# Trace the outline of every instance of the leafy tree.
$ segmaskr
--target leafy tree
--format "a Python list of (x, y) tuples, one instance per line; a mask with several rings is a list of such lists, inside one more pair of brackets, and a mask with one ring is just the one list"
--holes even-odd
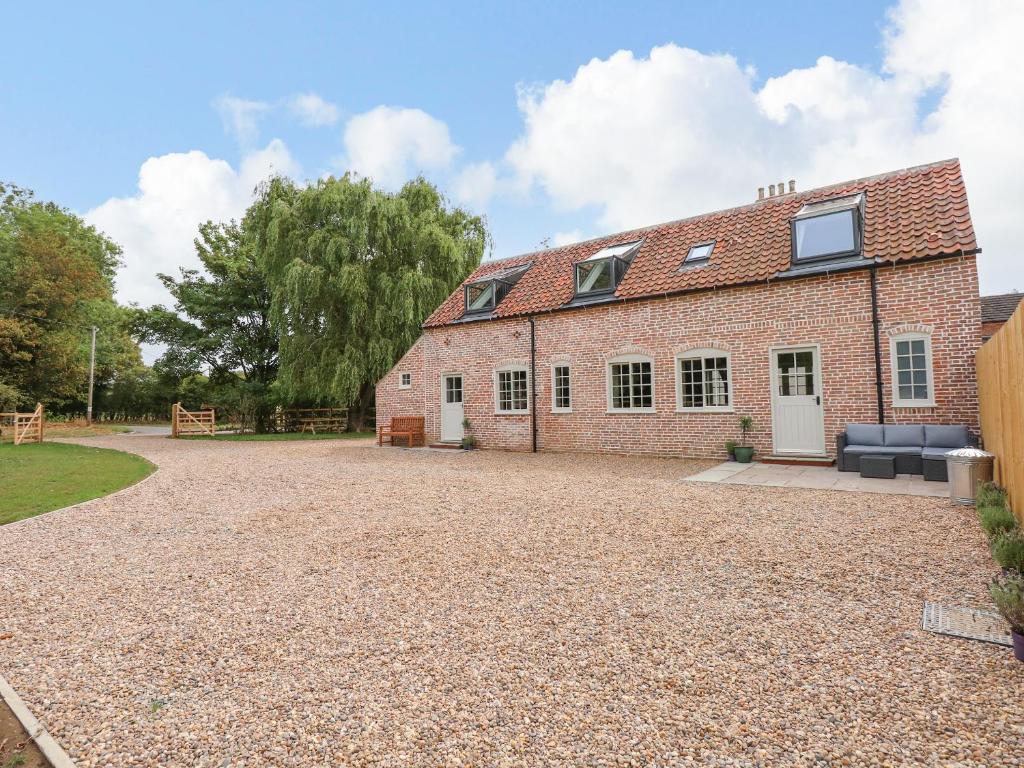
[(207, 222), (201, 226), (195, 245), (204, 270), (182, 269), (179, 280), (164, 274), (158, 276), (175, 299), (175, 311), (155, 306), (138, 314), (137, 327), (143, 340), (164, 344), (168, 347), (159, 364), (166, 370), (175, 370), (181, 378), (205, 369), (209, 373), (208, 396), (220, 406), (229, 405), (252, 419), (257, 431), (265, 431), (273, 408), (272, 387), (278, 373), (278, 339), (270, 321), (270, 295), (265, 277), (255, 258), (252, 240), (238, 223), (218, 224)]
[(418, 337), (423, 320), (479, 264), (489, 240), (483, 219), (458, 208), (450, 208), (436, 188), (422, 178), (411, 181), (394, 195), (374, 188), (369, 180), (346, 176), (327, 178), (300, 190), (283, 178), (265, 184), (243, 224), (256, 238), (258, 255), (268, 276), (272, 300), (271, 315), (280, 333), (281, 385), (288, 397), (343, 404), (352, 408), (352, 424), (359, 429), (373, 401), (374, 385)]
[(139, 349), (128, 333), (126, 312), (113, 300), (113, 278), (119, 263), (120, 248), (77, 216), (55, 204), (36, 201), (31, 192), (11, 185), (0, 184), (0, 366), (5, 382), (22, 393), (21, 406), (28, 407), (41, 400), (49, 409), (67, 412), (83, 409), (88, 387), (89, 342), (91, 326), (101, 327), (97, 348), (96, 382), (101, 386), (120, 371), (139, 363)]
[(24, 395), (14, 387), (0, 381), (0, 413), (15, 411), (18, 406), (24, 399)]

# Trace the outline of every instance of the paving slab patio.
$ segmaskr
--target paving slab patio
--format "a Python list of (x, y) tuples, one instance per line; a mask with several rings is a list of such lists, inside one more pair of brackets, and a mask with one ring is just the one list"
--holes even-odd
[(685, 478), (687, 481), (741, 485), (796, 488), (905, 495), (940, 498), (949, 496), (949, 483), (924, 481), (922, 476), (899, 474), (893, 479), (862, 478), (856, 473), (839, 472), (835, 467), (755, 463), (725, 462)]

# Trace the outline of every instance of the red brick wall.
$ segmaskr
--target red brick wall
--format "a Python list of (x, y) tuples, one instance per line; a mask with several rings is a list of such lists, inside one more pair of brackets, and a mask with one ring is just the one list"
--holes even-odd
[(1005, 323), (1005, 321), (991, 321), (982, 323), (982, 329), (981, 333), (983, 338), (989, 338), (995, 335), (995, 333), (999, 331)]
[[(770, 347), (815, 344), (820, 346), (826, 449), (834, 453), (834, 436), (848, 422), (876, 422), (877, 414), (868, 271), (849, 273), (540, 315), (536, 318), (538, 447), (547, 450), (577, 450), (721, 457), (725, 440), (738, 437), (737, 416), (749, 413), (755, 420), (754, 444), (760, 454), (771, 453)], [(971, 257), (882, 268), (878, 274), (886, 412), (888, 422), (966, 423), (976, 430), (978, 424), (974, 353), (980, 344), (980, 311), (975, 260)], [(495, 415), (493, 370), (508, 363), (530, 365), (529, 322), (522, 318), (428, 329), (413, 348), (378, 385), (377, 412), (379, 424), (393, 415), (424, 414), (429, 438), (439, 438), (442, 372), (464, 374), (465, 412), (481, 447), (530, 450), (530, 415)], [(733, 413), (676, 412), (675, 355), (689, 349), (707, 347), (725, 350), (731, 355)], [(931, 331), (936, 402), (935, 408), (893, 410), (888, 333), (914, 329)], [(625, 352), (643, 352), (654, 358), (655, 414), (608, 414), (607, 409), (606, 359)], [(551, 364), (566, 359), (571, 365), (572, 413), (551, 413)], [(397, 389), (399, 372), (413, 373), (412, 390)]]

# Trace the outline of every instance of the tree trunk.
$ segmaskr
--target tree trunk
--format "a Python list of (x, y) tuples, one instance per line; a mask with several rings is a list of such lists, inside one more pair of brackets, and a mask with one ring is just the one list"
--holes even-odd
[(361, 388), (359, 395), (354, 405), (349, 408), (349, 424), (350, 428), (356, 431), (362, 431), (370, 427), (370, 413), (373, 408), (375, 401), (375, 387), (369, 383), (364, 383)]

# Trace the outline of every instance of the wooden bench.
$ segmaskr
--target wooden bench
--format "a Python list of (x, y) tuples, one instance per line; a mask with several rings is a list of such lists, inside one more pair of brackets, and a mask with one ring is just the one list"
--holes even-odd
[(394, 416), (388, 426), (382, 425), (378, 427), (378, 446), (382, 445), (386, 437), (390, 445), (395, 445), (395, 437), (402, 437), (406, 439), (409, 447), (419, 444), (421, 446), (425, 445), (425, 418), (421, 416)]

